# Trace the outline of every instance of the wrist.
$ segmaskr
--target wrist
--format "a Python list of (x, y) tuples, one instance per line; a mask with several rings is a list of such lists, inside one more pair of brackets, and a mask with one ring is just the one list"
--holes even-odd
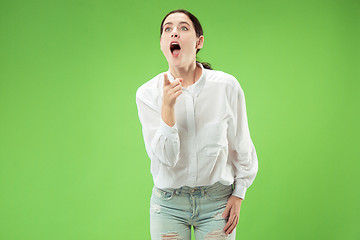
[(174, 105), (168, 104), (164, 102), (162, 104), (162, 111), (169, 112), (170, 112), (170, 113), (174, 111)]

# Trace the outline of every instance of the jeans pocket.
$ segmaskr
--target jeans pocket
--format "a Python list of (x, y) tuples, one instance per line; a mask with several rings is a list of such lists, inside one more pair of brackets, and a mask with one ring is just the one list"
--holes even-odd
[(231, 185), (223, 185), (222, 187), (218, 188), (210, 189), (206, 191), (205, 190), (205, 195), (207, 199), (214, 201), (227, 200), (231, 195), (233, 190)]
[(167, 191), (160, 189), (156, 187), (154, 187), (153, 190), (153, 196), (154, 196), (159, 199), (162, 200), (166, 200), (164, 201), (171, 200), (173, 198), (174, 192), (175, 191)]

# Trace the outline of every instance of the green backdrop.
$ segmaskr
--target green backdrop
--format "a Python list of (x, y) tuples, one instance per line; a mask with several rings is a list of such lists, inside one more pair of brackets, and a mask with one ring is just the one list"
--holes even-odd
[(150, 172), (150, 161), (146, 154), (135, 101), (137, 87), (169, 68), (159, 46), (160, 22), (167, 12), (183, 7), (198, 17), (204, 28), (205, 44), (199, 55), (199, 60), (210, 62), (214, 68), (235, 75), (245, 92), (250, 131), (259, 158), (259, 172), (242, 205), (236, 239), (354, 239), (359, 236), (359, 137), (360, 2), (356, 0), (249, 1), (120, 1), (114, 0), (11, 1), (0, 0), (0, 240), (44, 240), (149, 239), (149, 201), (153, 184)]

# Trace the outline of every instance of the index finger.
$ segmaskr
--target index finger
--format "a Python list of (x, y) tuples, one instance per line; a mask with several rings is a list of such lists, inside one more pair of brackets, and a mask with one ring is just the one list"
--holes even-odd
[(231, 234), (237, 225), (238, 219), (236, 215), (233, 222), (231, 225), (225, 232), (226, 235)]
[(167, 73), (164, 73), (164, 86), (171, 84), (170, 83), (169, 79), (168, 78)]
[(225, 226), (223, 230), (226, 232), (233, 223), (235, 219), (235, 215), (231, 213), (230, 214), (230, 215)]

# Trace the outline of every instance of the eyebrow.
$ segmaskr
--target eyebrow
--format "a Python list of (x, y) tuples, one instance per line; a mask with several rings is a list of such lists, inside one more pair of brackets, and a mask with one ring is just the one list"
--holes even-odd
[[(183, 21), (178, 24), (187, 24), (189, 26), (191, 25), (186, 22)], [(169, 24), (170, 25), (174, 24), (172, 22), (168, 22), (163, 25), (164, 26)]]

